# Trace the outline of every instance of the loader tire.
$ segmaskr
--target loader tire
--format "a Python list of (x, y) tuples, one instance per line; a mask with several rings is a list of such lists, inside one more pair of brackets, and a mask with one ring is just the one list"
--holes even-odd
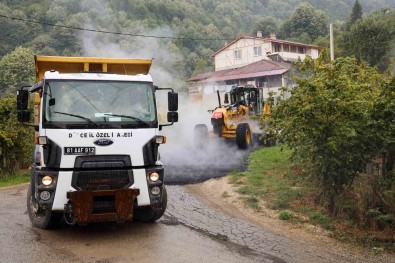
[(167, 206), (167, 192), (165, 186), (163, 186), (162, 189), (162, 199), (159, 205), (160, 206), (154, 207), (150, 206), (142, 208), (138, 208), (134, 210), (133, 215), (133, 220), (135, 221), (148, 223), (150, 222), (154, 222), (159, 219), (161, 218), (165, 211)]
[(236, 143), (239, 149), (246, 149), (250, 147), (252, 143), (252, 138), (250, 128), (248, 123), (241, 123), (237, 125), (236, 132)]
[(203, 124), (196, 124), (194, 128), (194, 139), (193, 137), (195, 147), (199, 149), (202, 149), (206, 143), (206, 142), (208, 135), (208, 130), (207, 125)]
[(33, 226), (39, 228), (44, 229), (57, 228), (62, 225), (63, 217), (63, 213), (55, 213), (48, 209), (44, 210), (38, 206), (38, 204), (32, 190), (32, 185), (30, 184), (28, 188), (27, 195), (27, 210), (29, 218)]

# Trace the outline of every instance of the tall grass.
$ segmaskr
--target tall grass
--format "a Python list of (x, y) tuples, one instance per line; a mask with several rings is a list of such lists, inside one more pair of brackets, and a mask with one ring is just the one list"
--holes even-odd
[(300, 195), (299, 191), (292, 188), (294, 181), (288, 174), (291, 166), (290, 157), (292, 152), (288, 149), (277, 146), (273, 147), (260, 149), (252, 153), (249, 158), (249, 164), (246, 172), (232, 172), (230, 182), (233, 184), (240, 185), (238, 192), (247, 196), (246, 200), (254, 200), (254, 202), (247, 201), (246, 203), (253, 208), (256, 209), (257, 205), (256, 199), (264, 195), (269, 208), (276, 209), (288, 209), (290, 199), (295, 198)]
[(0, 175), (0, 188), (3, 187), (11, 186), (29, 182), (30, 180), (30, 172), (28, 171), (21, 171), (21, 172), (13, 174), (4, 175)]

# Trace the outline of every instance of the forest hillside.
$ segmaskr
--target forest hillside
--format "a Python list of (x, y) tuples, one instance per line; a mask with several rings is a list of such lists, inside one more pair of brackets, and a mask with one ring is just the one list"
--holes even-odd
[[(15, 48), (21, 46), (38, 55), (95, 56), (133, 57), (155, 58), (154, 70), (158, 69), (155, 75), (160, 84), (170, 84), (185, 87), (185, 80), (192, 75), (213, 69), (211, 55), (228, 41), (242, 34), (255, 34), (257, 30), (261, 30), (267, 38), (272, 31), (277, 34), (278, 38), (326, 46), (328, 45), (328, 26), (330, 22), (334, 23), (340, 31), (346, 27), (355, 4), (355, 0), (284, 0), (280, 1), (268, 0), (231, 0), (227, 1), (211, 0), (118, 0), (101, 1), (97, 0), (5, 0), (0, 3), (0, 59), (15, 52)], [(394, 17), (395, 2), (391, 0), (358, 0), (362, 9), (361, 17), (366, 17), (375, 12), (388, 11)], [(9, 88), (6, 75), (0, 73), (0, 89), (2, 93)], [(354, 53), (344, 45), (339, 51), (341, 55)], [(180, 80), (179, 84), (174, 84), (175, 79)], [(393, 48), (393, 36), (390, 40)], [(0, 61), (0, 68), (5, 64)], [(387, 49), (386, 55), (391, 54)]]

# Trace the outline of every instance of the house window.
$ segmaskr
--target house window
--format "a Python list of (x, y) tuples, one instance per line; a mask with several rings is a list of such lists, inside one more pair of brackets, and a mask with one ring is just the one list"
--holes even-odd
[(298, 53), (300, 54), (304, 54), (305, 52), (304, 53), (304, 48), (302, 47), (298, 47)]
[(241, 59), (241, 50), (236, 50), (234, 51), (235, 59)]
[(285, 52), (289, 52), (289, 46), (290, 45), (286, 44), (284, 45), (283, 46), (283, 51)]
[(291, 46), (291, 51), (289, 52), (296, 53), (297, 51), (297, 47), (292, 45)]
[(254, 56), (261, 56), (262, 53), (261, 46), (258, 46), (254, 47)]
[(280, 52), (281, 51), (281, 47), (280, 44), (274, 44), (274, 52)]

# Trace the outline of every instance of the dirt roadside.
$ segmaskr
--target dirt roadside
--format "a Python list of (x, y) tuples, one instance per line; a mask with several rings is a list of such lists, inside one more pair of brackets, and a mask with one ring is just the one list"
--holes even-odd
[(303, 241), (344, 257), (356, 262), (395, 262), (395, 255), (383, 253), (379, 255), (375, 255), (363, 248), (344, 243), (334, 239), (329, 232), (317, 226), (305, 223), (295, 223), (279, 220), (277, 211), (271, 210), (262, 205), (259, 212), (245, 206), (242, 200), (241, 195), (236, 192), (236, 188), (229, 183), (229, 176), (216, 179), (211, 179), (203, 183), (185, 186), (189, 191), (201, 198), (203, 202), (228, 215), (247, 221), (278, 234), (290, 237), (290, 238)]

